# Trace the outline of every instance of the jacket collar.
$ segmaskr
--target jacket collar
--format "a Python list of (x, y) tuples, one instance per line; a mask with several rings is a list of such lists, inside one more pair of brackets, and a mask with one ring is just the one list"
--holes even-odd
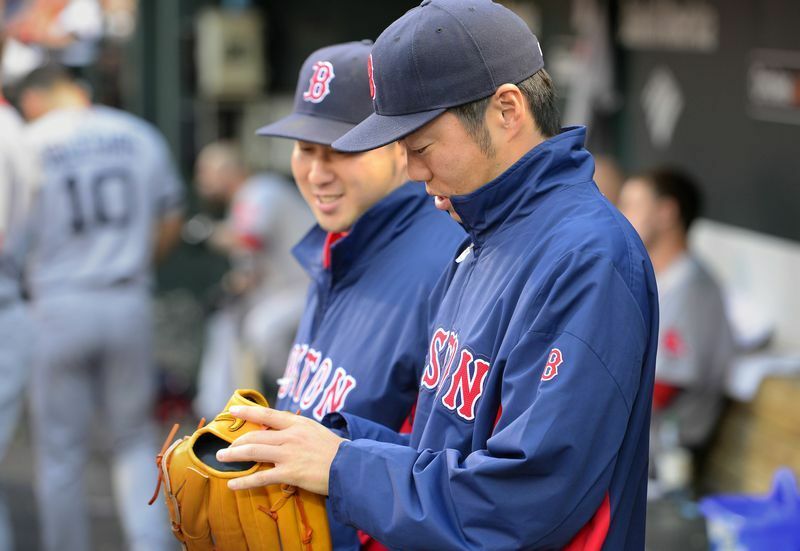
[(537, 145), (499, 176), (470, 194), (450, 197), (451, 203), (476, 247), (480, 247), (488, 238), (506, 223), (531, 213), (545, 194), (555, 188), (591, 181), (594, 173), (594, 161), (584, 145), (586, 131), (584, 126), (566, 128), (558, 135)]
[[(346, 236), (336, 242), (331, 248), (331, 264), (330, 271), (334, 281), (347, 277), (358, 275), (367, 266), (374, 256), (394, 239), (411, 221), (413, 216), (429, 198), (425, 193), (423, 184), (415, 182), (406, 182), (374, 205), (358, 219)], [(327, 232), (316, 224), (292, 250), (295, 257), (312, 279), (319, 280), (326, 271), (322, 265), (322, 253)]]

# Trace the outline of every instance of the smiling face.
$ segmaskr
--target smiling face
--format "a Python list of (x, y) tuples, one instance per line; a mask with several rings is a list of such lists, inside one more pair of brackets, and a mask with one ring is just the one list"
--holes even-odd
[(495, 159), (486, 155), (454, 114), (446, 112), (401, 141), (407, 150), (409, 179), (425, 182), (427, 193), (435, 197), (436, 207), (449, 212), (454, 219), (459, 220), (449, 200), (451, 196), (471, 193), (498, 176), (499, 167)]
[(301, 141), (296, 141), (291, 161), (293, 175), (304, 198), (310, 207), (319, 225), (325, 230), (331, 232), (347, 231), (372, 206), (405, 181), (405, 151), (397, 144), (392, 144), (376, 150), (355, 154), (337, 152), (328, 146)]

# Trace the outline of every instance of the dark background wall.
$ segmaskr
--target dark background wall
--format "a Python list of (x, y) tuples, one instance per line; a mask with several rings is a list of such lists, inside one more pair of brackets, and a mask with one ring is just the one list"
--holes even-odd
[[(706, 195), (707, 217), (727, 223), (800, 241), (800, 118), (784, 112), (784, 122), (762, 120), (754, 116), (752, 103), (748, 97), (748, 72), (755, 49), (793, 50), (795, 58), (800, 55), (800, 2), (784, 0), (714, 0), (709, 2), (719, 12), (719, 46), (711, 53), (632, 50), (621, 49), (622, 71), (621, 88), (626, 100), (621, 115), (619, 152), (629, 168), (639, 169), (655, 163), (668, 162), (684, 166), (699, 177)], [(671, 144), (663, 150), (652, 145), (646, 126), (641, 99), (642, 89), (655, 67), (667, 67), (675, 77), (684, 97), (684, 108), (676, 126)], [(800, 108), (800, 87), (798, 87), (796, 105)]]

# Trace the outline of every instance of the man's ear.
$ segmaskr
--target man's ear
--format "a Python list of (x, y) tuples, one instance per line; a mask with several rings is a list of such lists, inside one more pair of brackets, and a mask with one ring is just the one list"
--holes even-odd
[(34, 89), (27, 89), (22, 92), (18, 99), (18, 106), (23, 116), (26, 120), (31, 121), (36, 119), (43, 115), (46, 110), (46, 96), (42, 91)]
[(392, 155), (394, 155), (396, 162), (398, 162), (404, 171), (407, 164), (407, 151), (405, 146), (399, 141), (393, 143)]
[(500, 121), (503, 126), (508, 129), (514, 129), (520, 126), (524, 120), (526, 109), (526, 100), (522, 93), (516, 85), (507, 83), (500, 86), (494, 94), (492, 104), (500, 117)]

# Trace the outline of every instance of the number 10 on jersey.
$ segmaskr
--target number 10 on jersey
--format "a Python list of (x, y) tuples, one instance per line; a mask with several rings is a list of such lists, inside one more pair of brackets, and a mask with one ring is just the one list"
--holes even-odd
[(66, 186), (71, 212), (71, 226), (74, 234), (81, 234), (96, 227), (125, 227), (130, 223), (135, 200), (134, 192), (129, 173), (122, 169), (111, 169), (80, 179), (73, 175), (66, 180)]

